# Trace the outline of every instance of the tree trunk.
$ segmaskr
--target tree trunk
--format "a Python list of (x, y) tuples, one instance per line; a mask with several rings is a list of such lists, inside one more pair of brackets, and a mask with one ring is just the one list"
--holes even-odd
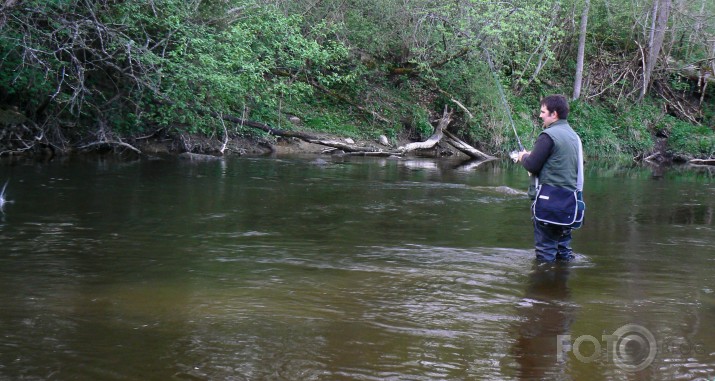
[(590, 4), (590, 0), (585, 0), (584, 8), (581, 19), (579, 41), (577, 58), (577, 62), (574, 85), (573, 95), (572, 99), (576, 101), (580, 96), (582, 85), (583, 72), (585, 49), (588, 16)]
[(398, 152), (405, 153), (420, 149), (428, 149), (432, 148), (441, 140), (443, 136), (443, 132), (447, 127), (451, 121), (452, 112), (448, 110), (446, 105), (444, 110), (443, 115), (438, 124), (433, 135), (424, 142), (416, 142), (407, 144), (403, 146), (397, 148)]
[(706, 165), (715, 166), (715, 159), (692, 159), (688, 162), (691, 164), (700, 165)]
[(486, 161), (487, 160), (494, 160), (496, 157), (491, 156), (476, 149), (460, 139), (449, 131), (445, 130), (444, 133), (448, 138), (447, 143), (465, 154), (471, 158), (474, 159)]
[(652, 74), (656, 65), (663, 43), (667, 29), (667, 25), (669, 17), (671, 5), (671, 0), (654, 0), (654, 6), (653, 10), (655, 17), (653, 21), (654, 26), (651, 32), (651, 36), (650, 43), (648, 47), (647, 58), (644, 69), (643, 78), (643, 86), (638, 101), (641, 101), (647, 93), (652, 81)]

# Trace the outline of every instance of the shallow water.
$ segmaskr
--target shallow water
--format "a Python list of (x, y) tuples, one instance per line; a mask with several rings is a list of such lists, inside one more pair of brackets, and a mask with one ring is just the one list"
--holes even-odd
[[(492, 162), (464, 170), (457, 163), (420, 160), (350, 158), (346, 159), (284, 158), (241, 158), (205, 163), (165, 160), (126, 162), (72, 159), (45, 164), (17, 164), (0, 168), (0, 179), (11, 178), (0, 226), (0, 378), (10, 380), (413, 380), (550, 379), (583, 380), (715, 378), (715, 228), (715, 185), (711, 173), (677, 169), (661, 170), (589, 163), (586, 176), (587, 223), (573, 235), (577, 260), (569, 265), (539, 266), (534, 265), (525, 172), (508, 162)], [(652, 360), (627, 351), (634, 344), (610, 337), (615, 334), (646, 345)], [(629, 365), (649, 365), (635, 372)]]

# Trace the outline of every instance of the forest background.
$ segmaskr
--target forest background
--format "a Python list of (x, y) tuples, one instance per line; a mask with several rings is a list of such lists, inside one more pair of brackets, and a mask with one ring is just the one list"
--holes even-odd
[[(121, 149), (146, 139), (171, 140), (178, 151), (214, 153), (230, 139), (249, 137), (256, 145), (272, 143), (277, 138), (255, 126), (267, 126), (284, 131), (301, 130), (372, 140), (384, 134), (394, 145), (401, 139), (423, 140), (430, 135), (445, 106), (454, 111), (449, 130), (478, 148), (497, 155), (516, 148), (509, 115), (527, 147), (539, 133), (538, 102), (545, 94), (562, 93), (572, 99), (569, 120), (582, 137), (587, 155), (675, 158), (712, 158), (715, 152), (715, 0), (510, 0), (269, 0), (2, 0), (0, 4), (0, 150), (3, 155), (108, 146)], [(509, 110), (503, 104), (499, 87), (504, 87)]]

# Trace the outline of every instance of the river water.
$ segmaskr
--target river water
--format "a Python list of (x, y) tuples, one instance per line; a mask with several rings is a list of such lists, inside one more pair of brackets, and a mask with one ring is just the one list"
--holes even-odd
[(673, 168), (665, 170), (588, 162), (585, 195), (588, 207), (585, 227), (574, 233), (575, 263), (543, 266), (534, 263), (528, 198), (522, 192), (528, 181), (524, 171), (509, 162), (495, 161), (466, 168), (448, 160), (284, 157), (280, 158), (239, 158), (208, 162), (169, 160), (118, 161), (107, 159), (66, 159), (44, 164), (17, 163), (0, 167), (0, 180), (10, 178), (0, 226), (0, 380), (508, 380), (531, 379), (594, 380), (715, 380), (715, 175), (707, 171)]

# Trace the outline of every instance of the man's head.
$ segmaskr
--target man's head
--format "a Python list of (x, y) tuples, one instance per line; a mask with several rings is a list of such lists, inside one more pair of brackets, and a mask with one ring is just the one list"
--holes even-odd
[(542, 99), (540, 103), (541, 104), (540, 117), (543, 122), (543, 126), (547, 127), (559, 119), (567, 119), (569, 112), (569, 107), (567, 99), (563, 95), (557, 94), (555, 95), (550, 95)]

